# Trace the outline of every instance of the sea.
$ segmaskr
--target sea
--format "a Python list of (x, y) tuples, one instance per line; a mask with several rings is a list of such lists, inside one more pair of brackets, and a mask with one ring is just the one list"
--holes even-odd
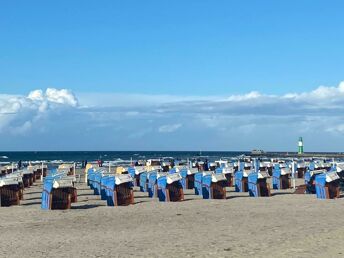
[(251, 152), (228, 151), (207, 151), (203, 152), (191, 151), (43, 151), (31, 152), (27, 151), (13, 152), (8, 152), (0, 152), (0, 163), (24, 161), (31, 161), (52, 162), (56, 161), (63, 162), (71, 162), (69, 161), (81, 162), (85, 160), (90, 161), (95, 161), (99, 159), (105, 161), (109, 161), (124, 160), (122, 161), (156, 158), (171, 157), (175, 159), (184, 159), (202, 156), (210, 161), (213, 160), (236, 157), (243, 154), (247, 155)]

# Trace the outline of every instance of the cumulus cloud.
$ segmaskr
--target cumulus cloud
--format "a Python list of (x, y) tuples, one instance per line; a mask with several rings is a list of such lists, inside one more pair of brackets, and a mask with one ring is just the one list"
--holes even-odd
[(15, 134), (22, 134), (31, 129), (41, 119), (45, 117), (48, 113), (68, 108), (77, 108), (78, 102), (73, 93), (68, 90), (63, 89), (61, 90), (49, 88), (44, 92), (41, 90), (35, 90), (31, 92), (26, 96), (0, 94), (0, 132), (3, 131), (9, 132)]

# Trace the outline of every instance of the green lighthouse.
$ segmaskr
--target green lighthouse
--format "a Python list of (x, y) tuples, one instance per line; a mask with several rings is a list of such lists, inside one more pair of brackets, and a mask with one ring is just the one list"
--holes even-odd
[(298, 146), (298, 154), (303, 154), (304, 153), (303, 146), (303, 141), (302, 137), (299, 137)]

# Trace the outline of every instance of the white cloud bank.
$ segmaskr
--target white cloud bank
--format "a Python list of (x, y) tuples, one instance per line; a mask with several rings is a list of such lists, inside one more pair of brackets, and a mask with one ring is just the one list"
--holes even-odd
[(10, 95), (0, 94), (0, 132), (10, 133), (14, 134), (18, 133), (22, 134), (30, 130), (35, 123), (37, 123), (52, 112), (59, 111), (70, 108), (76, 108), (78, 105), (77, 99), (71, 91), (63, 89), (64, 90), (60, 90), (49, 88), (44, 92), (41, 90), (36, 90), (31, 92), (26, 96)]
[[(0, 94), (0, 136), (10, 136), (2, 142), (5, 149), (9, 149), (14, 142), (25, 139), (16, 139), (16, 134), (25, 137), (26, 149), (34, 142), (41, 142), (43, 137), (50, 144), (40, 147), (54, 149), (58, 146), (63, 149), (116, 149), (121, 150), (186, 149), (221, 149), (228, 150), (262, 148), (273, 150), (293, 149), (298, 135), (310, 139), (308, 147), (314, 150), (340, 150), (344, 142), (344, 81), (336, 87), (321, 86), (310, 92), (269, 95), (255, 91), (240, 95), (214, 96), (181, 96), (126, 94), (73, 94), (70, 90), (50, 88), (46, 90), (35, 90), (24, 96)], [(174, 137), (166, 137), (172, 133)]]

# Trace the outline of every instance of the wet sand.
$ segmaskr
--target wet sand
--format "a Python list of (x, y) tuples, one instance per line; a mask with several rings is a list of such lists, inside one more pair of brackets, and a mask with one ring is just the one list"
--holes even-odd
[(101, 201), (99, 196), (94, 196), (89, 188), (81, 182), (78, 186), (78, 203), (73, 204), (72, 210), (60, 211), (44, 211), (40, 209), (41, 184), (25, 189), (24, 199), (20, 206), (4, 207), (0, 208), (1, 223), (0, 257), (180, 257), (242, 257), (246, 256), (263, 257), (344, 257), (344, 247), (344, 198), (335, 200), (317, 200), (314, 195), (301, 195), (291, 194), (292, 190), (274, 191), (272, 197), (251, 198), (247, 193), (235, 193), (233, 188), (228, 188), (227, 200), (204, 200), (197, 196), (190, 190), (186, 190), (186, 201), (177, 203), (161, 203), (154, 199), (148, 198), (146, 193), (135, 192), (135, 205), (124, 207), (107, 207), (105, 201)]

